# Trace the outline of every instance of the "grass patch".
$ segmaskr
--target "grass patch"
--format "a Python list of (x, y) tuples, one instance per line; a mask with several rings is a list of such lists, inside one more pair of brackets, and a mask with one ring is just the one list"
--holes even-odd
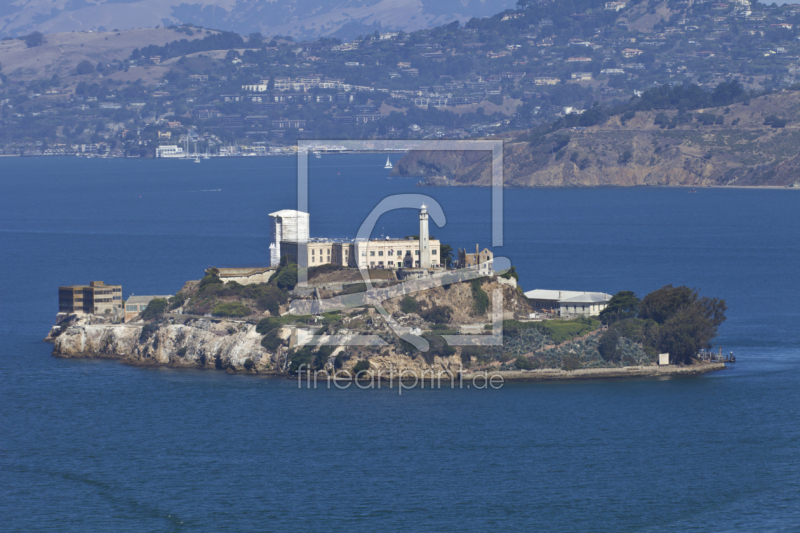
[(525, 330), (534, 329), (547, 336), (553, 343), (558, 344), (574, 339), (598, 328), (601, 325), (599, 321), (589, 317), (583, 317), (577, 319), (568, 321), (556, 320), (551, 320), (539, 322), (521, 322), (514, 320), (504, 321), (503, 328), (503, 332), (504, 336), (513, 337), (520, 337)]
[(248, 307), (238, 302), (223, 302), (225, 303), (220, 303), (215, 306), (212, 311), (212, 315), (222, 317), (241, 317), (250, 315), (252, 312)]

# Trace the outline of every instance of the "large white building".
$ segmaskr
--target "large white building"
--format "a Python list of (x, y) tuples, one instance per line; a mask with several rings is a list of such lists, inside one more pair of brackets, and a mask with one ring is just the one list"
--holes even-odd
[(536, 311), (549, 311), (556, 312), (563, 317), (574, 315), (597, 316), (606, 308), (611, 298), (610, 294), (595, 292), (588, 292), (535, 289), (524, 293)]
[(291, 243), (295, 245), (293, 254), (296, 259), (297, 251), (297, 243), (306, 243), (309, 239), (309, 230), (310, 214), (294, 210), (285, 209), (269, 214), (271, 222), (270, 266), (276, 267), (279, 265), (281, 257), (286, 254), (281, 252), (281, 247), (282, 243)]
[(380, 269), (417, 268), (428, 269), (442, 266), (440, 241), (430, 238), (428, 230), (428, 216), (427, 207), (422, 205), (419, 215), (420, 233), (419, 238), (389, 238), (366, 240), (357, 240), (314, 238), (309, 238), (309, 214), (292, 210), (283, 210), (270, 214), (271, 222), (270, 262), (272, 266), (279, 266), (281, 257), (288, 256), (297, 262), (304, 244), (305, 248), (306, 265), (310, 267), (331, 264), (355, 268)]

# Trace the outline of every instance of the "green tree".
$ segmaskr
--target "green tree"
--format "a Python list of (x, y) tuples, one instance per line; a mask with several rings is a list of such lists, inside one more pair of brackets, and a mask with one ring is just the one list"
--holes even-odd
[(439, 254), (440, 252), (440, 259), (444, 265), (444, 266), (449, 268), (453, 259), (453, 248), (449, 245), (445, 244), (441, 244)]
[(152, 320), (163, 314), (168, 307), (168, 303), (166, 299), (159, 298), (155, 298), (149, 302), (148, 305), (141, 315), (144, 320)]
[(617, 321), (635, 317), (639, 312), (640, 299), (631, 291), (620, 291), (612, 297), (607, 306), (600, 314), (599, 317), (604, 324), (610, 324)]
[(619, 338), (616, 328), (611, 327), (599, 338), (598, 350), (600, 354), (606, 361), (613, 362), (619, 361), (621, 355), (621, 351), (618, 346)]
[(684, 286), (678, 287), (668, 285), (647, 295), (640, 304), (640, 318), (654, 320), (659, 326), (653, 331), (651, 344), (660, 351), (670, 353), (671, 361), (680, 364), (691, 364), (693, 358), (700, 348), (710, 348), (710, 343), (717, 335), (719, 326), (726, 320), (725, 313), (727, 309), (725, 301), (718, 298), (700, 297), (697, 291)]
[(25, 43), (28, 48), (36, 47), (41, 45), (45, 42), (43, 34), (37, 31), (35, 31), (30, 34), (21, 38)]
[(92, 63), (87, 60), (84, 60), (77, 64), (77, 74), (82, 75), (91, 74), (94, 70)]
[(370, 368), (370, 364), (368, 360), (361, 360), (356, 363), (353, 368), (353, 372), (354, 374), (358, 374), (360, 372), (368, 371)]
[(409, 296), (405, 296), (400, 304), (400, 309), (403, 313), (407, 314), (412, 313), (416, 313), (418, 310), (418, 303), (413, 297)]

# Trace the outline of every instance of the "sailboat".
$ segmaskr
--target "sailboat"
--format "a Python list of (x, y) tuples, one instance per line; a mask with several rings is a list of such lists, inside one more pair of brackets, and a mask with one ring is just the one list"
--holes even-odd
[(391, 157), (387, 156), (387, 159), (384, 169), (392, 169), (393, 167), (392, 162), (391, 164), (390, 158)]

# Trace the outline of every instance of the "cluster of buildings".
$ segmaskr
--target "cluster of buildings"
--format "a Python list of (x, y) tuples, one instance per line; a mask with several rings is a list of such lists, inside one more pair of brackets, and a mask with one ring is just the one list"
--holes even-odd
[(282, 257), (290, 257), (299, 264), (304, 264), (310, 267), (328, 264), (360, 269), (418, 269), (427, 270), (444, 268), (440, 241), (429, 237), (427, 208), (424, 204), (419, 211), (419, 236), (394, 239), (388, 237), (381, 239), (343, 239), (309, 238), (309, 214), (294, 210), (282, 210), (270, 214), (271, 228), (270, 260), (273, 267), (279, 265)]
[[(400, 239), (330, 239), (310, 237), (310, 213), (287, 209), (271, 213), (270, 267), (217, 269), (216, 273), (224, 283), (234, 281), (243, 284), (268, 282), (283, 258), (307, 267), (327, 265), (364, 269), (386, 269), (395, 270), (399, 279), (427, 277), (443, 271), (447, 268), (440, 241), (429, 236), (429, 214), (424, 203), (419, 210), (419, 235)], [(138, 317), (154, 298), (170, 299), (171, 295), (131, 296), (123, 303), (121, 285), (108, 285), (101, 281), (93, 281), (88, 285), (59, 286), (59, 310), (57, 324), (70, 315), (88, 314), (105, 316), (111, 320), (129, 322)], [(566, 317), (583, 315), (595, 316), (605, 309), (612, 297), (604, 293), (548, 290), (537, 289), (524, 293), (536, 311)], [(483, 276), (494, 276), (492, 251), (476, 246), (474, 254), (460, 248), (452, 266), (458, 269), (475, 269)]]

